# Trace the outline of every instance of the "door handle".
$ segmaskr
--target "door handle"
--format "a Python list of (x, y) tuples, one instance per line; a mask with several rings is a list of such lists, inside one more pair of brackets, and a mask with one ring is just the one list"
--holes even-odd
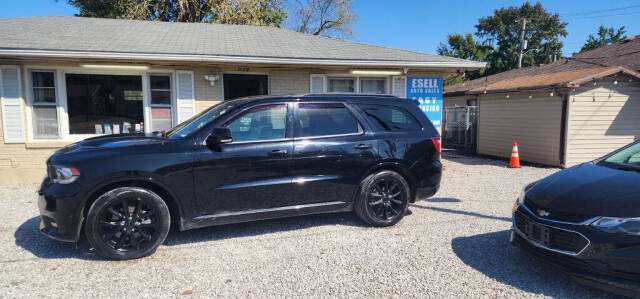
[(359, 144), (354, 147), (354, 148), (359, 150), (363, 150), (370, 149), (372, 147), (371, 144)]
[(287, 154), (287, 150), (279, 149), (275, 150), (271, 150), (273, 151), (269, 152), (269, 155), (276, 156), (282, 156)]

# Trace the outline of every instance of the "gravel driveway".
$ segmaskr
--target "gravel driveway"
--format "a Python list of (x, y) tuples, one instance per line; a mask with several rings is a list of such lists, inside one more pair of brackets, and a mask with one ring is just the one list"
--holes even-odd
[(77, 245), (57, 242), (41, 236), (38, 231), (39, 220), (35, 193), (36, 185), (0, 185), (0, 293), (0, 297), (58, 297), (62, 296), (83, 297), (95, 296), (108, 297), (157, 297), (161, 296), (228, 297), (459, 297), (602, 297), (608, 295), (599, 291), (586, 288), (570, 281), (569, 277), (533, 259), (508, 244), (508, 230), (510, 226), (510, 209), (522, 185), (553, 173), (559, 169), (528, 167), (508, 169), (505, 162), (445, 153), (445, 174), (441, 190), (436, 197), (411, 205), (410, 214), (395, 227), (380, 229), (367, 227), (350, 213), (311, 216), (214, 227), (172, 234), (153, 256), (138, 260), (121, 262), (106, 261), (89, 252), (86, 241)]

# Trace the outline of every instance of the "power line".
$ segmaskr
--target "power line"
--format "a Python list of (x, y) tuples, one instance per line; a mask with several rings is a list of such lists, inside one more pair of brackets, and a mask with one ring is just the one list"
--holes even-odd
[(565, 14), (559, 13), (560, 15), (569, 16), (589, 15), (590, 14), (598, 14), (604, 12), (616, 11), (621, 10), (625, 10), (627, 9), (640, 7), (640, 5), (632, 5), (630, 6), (613, 8), (609, 9), (603, 9), (599, 10), (587, 11), (572, 13)]
[(570, 17), (567, 19), (574, 19), (572, 20), (581, 19), (592, 19), (605, 17), (622, 16), (631, 15), (635, 15), (640, 14), (640, 12), (633, 12), (629, 13), (612, 14), (604, 15), (586, 16)]

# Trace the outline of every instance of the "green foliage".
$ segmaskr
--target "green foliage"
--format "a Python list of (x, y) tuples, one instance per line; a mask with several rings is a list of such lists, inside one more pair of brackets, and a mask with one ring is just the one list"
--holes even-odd
[(470, 33), (463, 36), (459, 34), (452, 34), (447, 37), (447, 44), (441, 44), (438, 50), (438, 54), (454, 57), (487, 62), (487, 67), (481, 72), (470, 72), (464, 77), (457, 75), (451, 76), (450, 85), (459, 83), (463, 81), (497, 73), (517, 68), (520, 48), (520, 36), (522, 25), (522, 20), (526, 18), (525, 38), (528, 44), (523, 59), (523, 67), (553, 62), (554, 57), (561, 57), (561, 50), (563, 45), (559, 38), (567, 36), (566, 27), (567, 23), (561, 22), (558, 14), (552, 14), (546, 11), (540, 3), (532, 4), (527, 2), (519, 7), (505, 7), (495, 10), (492, 16), (480, 18), (477, 25), (475, 34), (478, 39), (474, 40)]
[(598, 30), (597, 37), (592, 34), (589, 35), (586, 42), (581, 49), (580, 52), (588, 51), (594, 49), (620, 41), (626, 39), (625, 35), (626, 31), (625, 26), (620, 27), (617, 31), (612, 27), (606, 28), (601, 25)]
[(283, 10), (281, 0), (68, 0), (69, 4), (79, 9), (79, 16), (163, 21), (180, 22), (207, 22), (237, 24), (266, 25), (279, 27), (287, 16), (287, 12)]
[[(465, 35), (457, 34), (451, 34), (447, 36), (447, 44), (441, 43), (440, 44), (436, 52), (440, 55), (478, 61), (486, 61), (487, 55), (491, 53), (492, 47), (474, 40), (473, 36), (470, 32)], [(458, 84), (463, 82), (466, 80), (472, 80), (483, 76), (485, 69), (467, 72), (466, 74), (452, 74), (444, 77), (444, 83), (446, 86)]]
[(544, 9), (540, 3), (533, 5), (527, 2), (520, 7), (508, 7), (495, 10), (494, 15), (481, 18), (476, 26), (476, 36), (484, 38), (484, 42), (493, 45), (493, 51), (487, 56), (488, 67), (486, 71), (487, 75), (503, 72), (517, 67), (520, 43), (521, 23), (523, 19), (527, 20), (525, 35), (528, 45), (526, 52), (523, 58), (522, 66), (530, 66), (552, 62), (553, 56), (560, 57), (563, 44), (559, 38), (567, 36), (566, 27), (567, 23), (561, 22), (558, 14), (551, 14)]

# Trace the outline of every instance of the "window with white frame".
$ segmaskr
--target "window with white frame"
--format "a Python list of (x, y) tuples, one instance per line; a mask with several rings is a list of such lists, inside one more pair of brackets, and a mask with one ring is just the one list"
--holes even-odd
[(352, 93), (356, 91), (355, 87), (356, 79), (355, 77), (328, 77), (328, 85), (327, 92), (335, 92)]
[(66, 85), (66, 98), (69, 134), (74, 135), (109, 134), (131, 133), (144, 131), (143, 98), (142, 76), (136, 75), (88, 74), (80, 74), (66, 73), (65, 77)]
[(387, 93), (386, 88), (387, 83), (385, 78), (360, 78), (359, 87), (360, 85), (360, 93), (382, 94), (386, 94)]
[[(106, 73), (85, 73), (62, 69), (33, 69), (28, 70), (27, 76), (29, 108), (30, 139), (38, 141), (58, 139), (73, 140), (92, 135), (161, 131), (170, 129), (173, 124), (174, 110), (173, 73), (150, 73), (146, 75), (129, 72), (121, 74)], [(147, 107), (150, 114), (143, 113)], [(143, 80), (147, 80), (147, 84), (143, 84)]]
[(56, 86), (56, 75), (55, 71), (31, 71), (32, 98), (32, 123), (34, 139), (51, 139), (59, 137), (58, 117), (57, 113)]
[(172, 113), (171, 106), (172, 102), (171, 81), (171, 75), (167, 74), (149, 74), (150, 88), (151, 123), (151, 130), (156, 131), (164, 131), (169, 130), (172, 126)]

